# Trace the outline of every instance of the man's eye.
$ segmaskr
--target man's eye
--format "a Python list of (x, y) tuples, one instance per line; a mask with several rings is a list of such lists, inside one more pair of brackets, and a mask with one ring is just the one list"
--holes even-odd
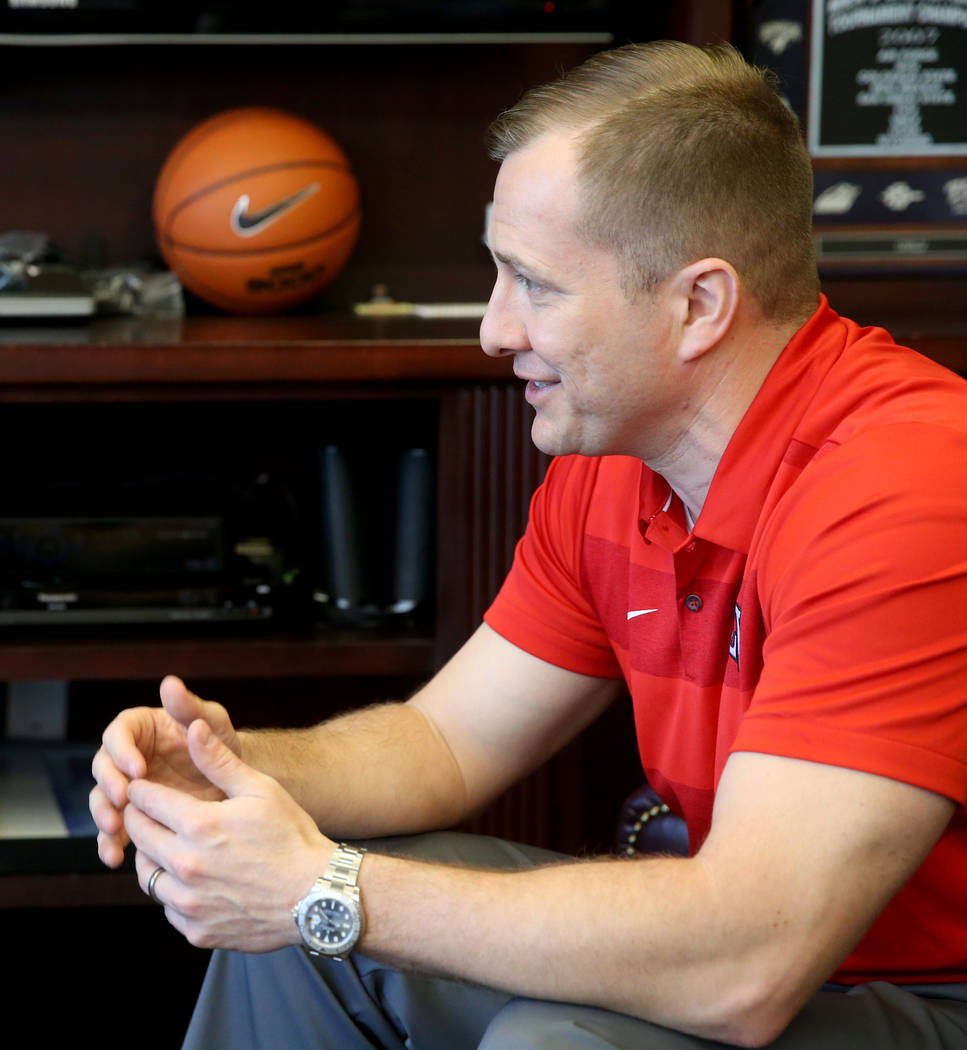
[(529, 278), (521, 274), (516, 274), (515, 279), (527, 292), (532, 294), (540, 292), (543, 289), (541, 285)]

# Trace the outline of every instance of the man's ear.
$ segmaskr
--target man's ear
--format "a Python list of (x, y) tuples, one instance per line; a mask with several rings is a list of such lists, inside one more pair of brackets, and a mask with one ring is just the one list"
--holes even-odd
[(694, 361), (721, 342), (730, 329), (739, 303), (740, 281), (735, 268), (726, 261), (716, 258), (705, 258), (689, 265), (675, 275), (680, 306), (682, 324), (678, 355), (682, 362)]

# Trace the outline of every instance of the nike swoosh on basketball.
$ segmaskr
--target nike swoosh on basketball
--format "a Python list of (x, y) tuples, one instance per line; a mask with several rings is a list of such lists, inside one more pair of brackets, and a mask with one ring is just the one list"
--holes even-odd
[(321, 185), (315, 181), (283, 199), (254, 212), (249, 213), (250, 197), (246, 194), (241, 194), (232, 209), (230, 221), (233, 232), (242, 237), (249, 237), (258, 233), (301, 202), (318, 191)]
[(629, 621), (635, 618), (651, 613), (657, 612), (659, 610), (655, 608), (650, 609), (632, 610), (627, 613), (627, 618)]

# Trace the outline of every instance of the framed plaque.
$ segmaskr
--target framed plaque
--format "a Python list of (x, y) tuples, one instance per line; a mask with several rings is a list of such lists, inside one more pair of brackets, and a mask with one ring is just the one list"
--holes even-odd
[(753, 60), (776, 69), (790, 104), (800, 117), (815, 169), (814, 225), (820, 266), (827, 271), (967, 270), (967, 0), (753, 0)]

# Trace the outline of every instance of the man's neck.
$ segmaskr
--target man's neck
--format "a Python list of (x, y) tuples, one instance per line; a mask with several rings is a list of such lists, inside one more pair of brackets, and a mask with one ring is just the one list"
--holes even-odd
[(735, 331), (731, 335), (732, 345), (722, 347), (716, 362), (709, 361), (704, 377), (703, 394), (681, 429), (679, 439), (659, 461), (647, 463), (651, 468), (662, 475), (681, 499), (690, 518), (695, 522), (700, 514), (719, 463), (734, 433), (782, 351), (800, 326), (799, 321), (782, 326), (770, 327), (758, 326), (750, 332)]

